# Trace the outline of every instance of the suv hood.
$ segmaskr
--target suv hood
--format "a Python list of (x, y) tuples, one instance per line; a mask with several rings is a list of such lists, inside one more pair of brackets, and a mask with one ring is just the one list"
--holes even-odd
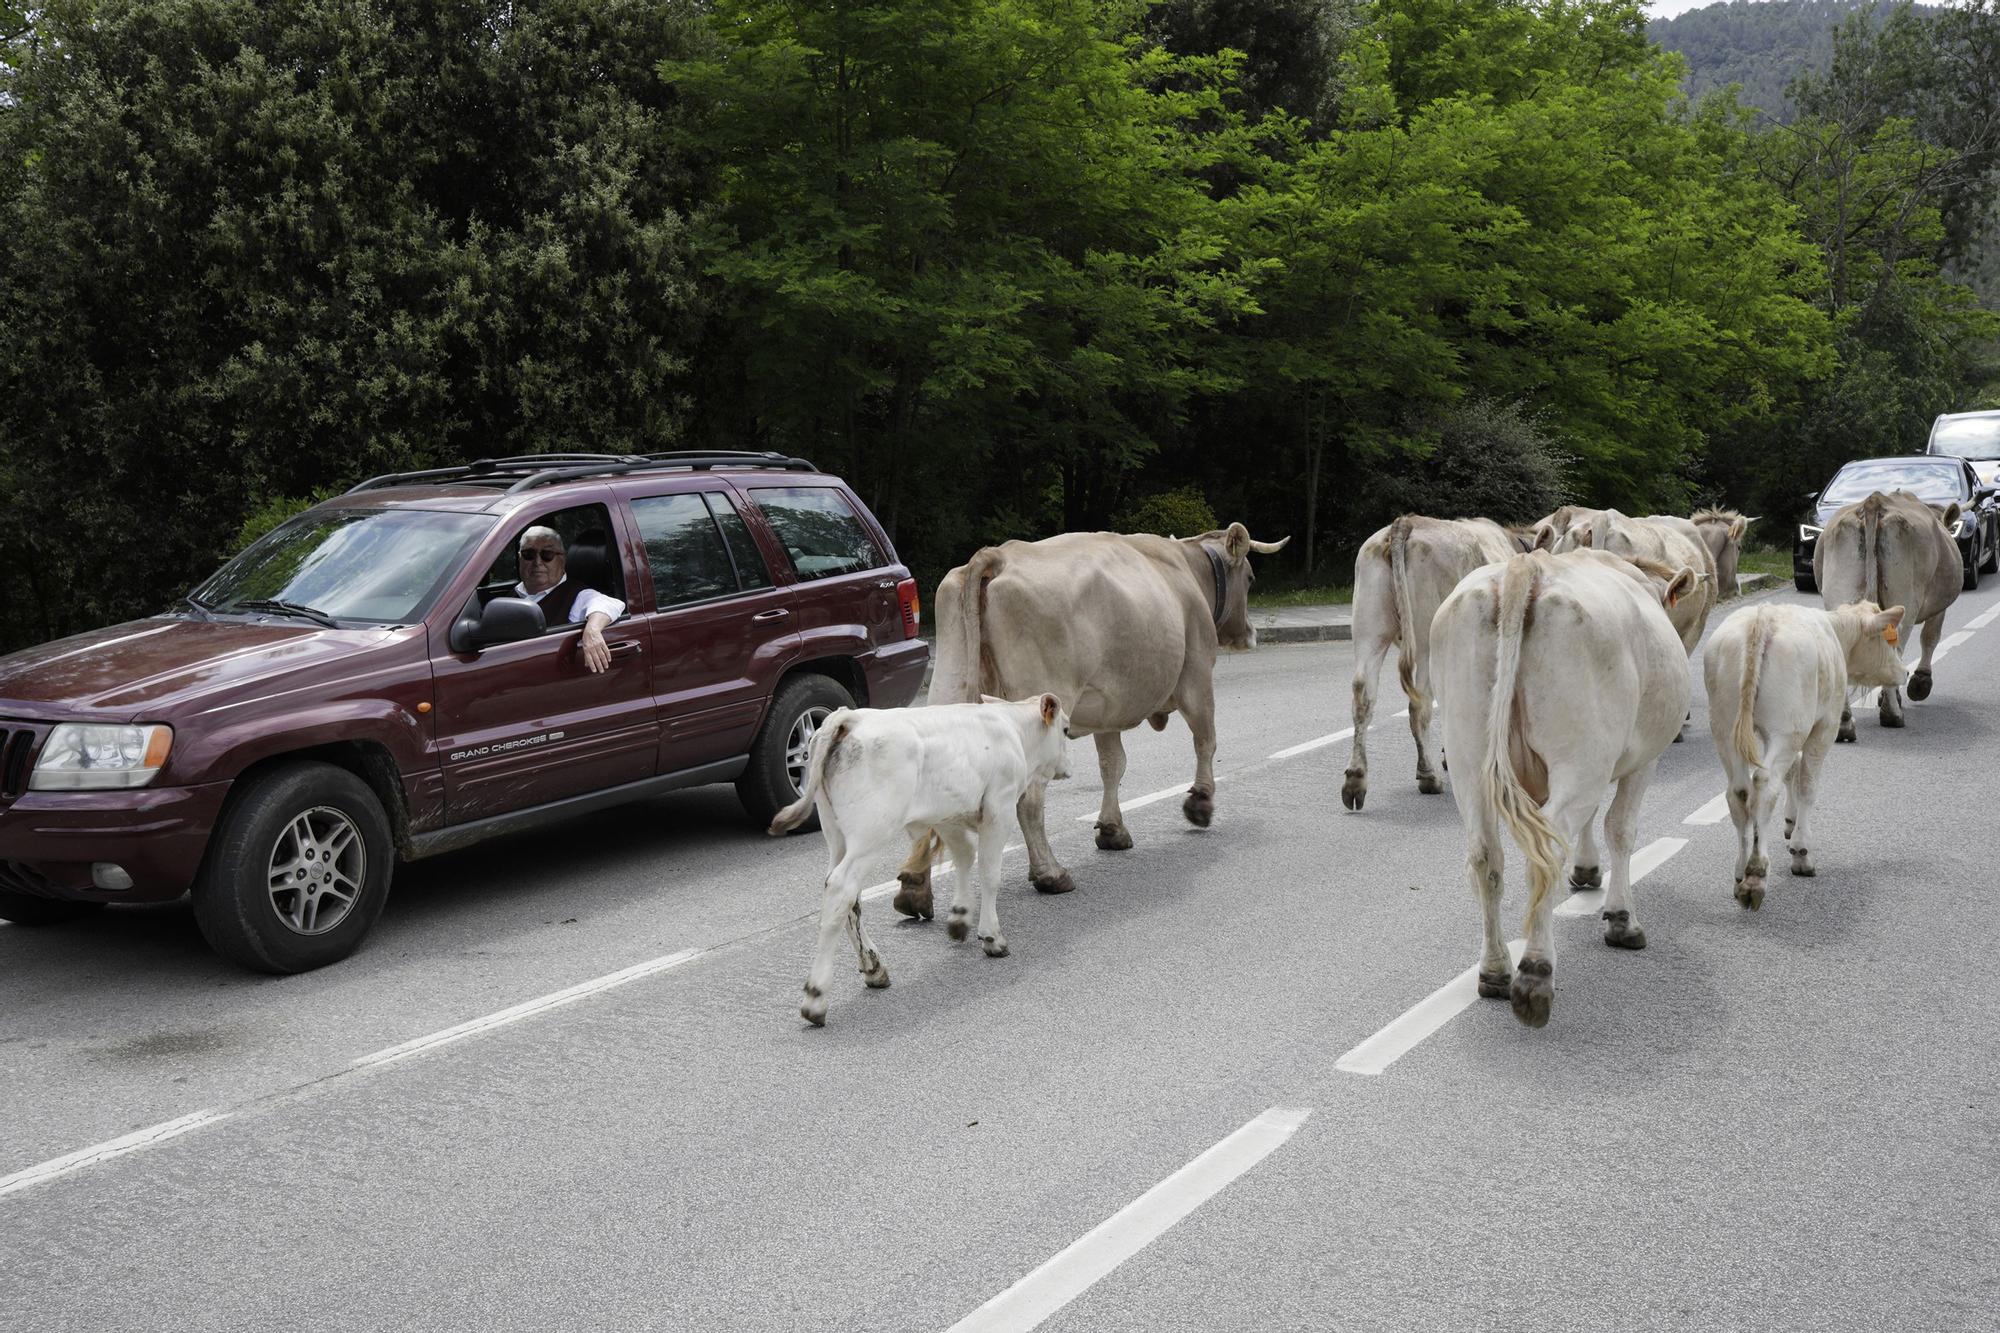
[(302, 621), (203, 621), (173, 617), (157, 617), (106, 627), (0, 658), (0, 713), (24, 704), (28, 713), (48, 717), (90, 713), (121, 720), (168, 720), (166, 712), (194, 698), (357, 654), (390, 638), (392, 632), (376, 628), (328, 630)]

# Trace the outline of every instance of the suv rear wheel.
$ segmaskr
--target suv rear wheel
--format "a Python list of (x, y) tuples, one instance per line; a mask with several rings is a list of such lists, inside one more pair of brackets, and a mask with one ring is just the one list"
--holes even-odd
[(389, 893), (394, 851), (389, 822), (375, 793), (357, 776), (330, 764), (299, 762), (259, 775), (232, 803), (220, 825), (193, 895), (196, 922), (215, 951), (246, 968), (277, 974), (299, 973), (339, 960), (353, 951), (378, 917)]
[[(838, 708), (853, 706), (854, 700), (843, 686), (826, 676), (809, 674), (790, 677), (778, 690), (751, 750), (748, 765), (736, 784), (739, 799), (753, 819), (767, 826), (778, 811), (796, 801), (803, 787), (811, 738), (829, 715)], [(816, 813), (799, 826), (801, 832), (818, 828)]]
[(24, 926), (37, 926), (55, 924), (74, 919), (102, 908), (105, 903), (50, 899), (18, 893), (0, 892), (0, 919)]

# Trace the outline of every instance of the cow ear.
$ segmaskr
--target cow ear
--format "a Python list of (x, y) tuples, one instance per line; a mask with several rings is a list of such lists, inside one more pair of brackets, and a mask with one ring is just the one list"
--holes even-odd
[(1592, 538), (1593, 526), (1590, 522), (1578, 525), (1574, 525), (1569, 529), (1569, 534), (1578, 549), (1587, 549), (1594, 546)]
[(1667, 584), (1663, 598), (1664, 605), (1671, 610), (1682, 597), (1693, 591), (1698, 586), (1698, 577), (1691, 568), (1682, 567)]
[(1894, 645), (1899, 642), (1897, 629), (1905, 612), (1904, 606), (1896, 606), (1881, 611), (1870, 617), (1867, 623), (1867, 633), (1872, 634), (1879, 634), (1887, 644)]
[(1729, 537), (1731, 541), (1740, 543), (1749, 523), (1754, 521), (1751, 517), (1739, 516), (1729, 524)]
[(1534, 526), (1531, 543), (1525, 548), (1530, 551), (1537, 550), (1553, 550), (1556, 542), (1556, 536), (1553, 524), (1545, 521)]
[(1054, 694), (1042, 694), (1040, 701), (1040, 714), (1044, 727), (1049, 726), (1053, 724), (1060, 710), (1060, 702)]
[(1952, 502), (1945, 510), (1942, 522), (1948, 530), (1957, 522), (1962, 512), (1960, 506), (1957, 502)]
[(1240, 522), (1232, 522), (1225, 533), (1224, 542), (1224, 552), (1230, 560), (1235, 561), (1243, 559), (1251, 547), (1252, 539), (1248, 529)]

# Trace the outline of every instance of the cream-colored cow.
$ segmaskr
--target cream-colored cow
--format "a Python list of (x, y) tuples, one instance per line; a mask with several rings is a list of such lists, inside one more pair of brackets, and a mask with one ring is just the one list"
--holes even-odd
[(1897, 686), (1904, 679), (1904, 667), (1894, 646), (1904, 607), (1880, 608), (1865, 602), (1828, 610), (1787, 605), (1759, 606), (1738, 611), (1720, 626), (1704, 648), (1703, 663), (1712, 737), (1727, 777), (1727, 804), (1739, 837), (1734, 896), (1746, 909), (1760, 909), (1765, 893), (1771, 825), (1781, 784), (1788, 796), (1785, 825), (1793, 876), (1812, 876), (1810, 815), (1822, 764), (1835, 739), (1851, 684)]
[[(1861, 601), (1904, 606), (1908, 624), (1920, 624), (1921, 660), (1906, 682), (1910, 699), (1922, 702), (1932, 692), (1932, 656), (1942, 633), (1945, 611), (1957, 600), (1962, 586), (1962, 558), (1950, 531), (1961, 513), (1955, 502), (1941, 512), (1905, 490), (1875, 493), (1836, 512), (1814, 546), (1814, 573), (1825, 605), (1830, 608)], [(1880, 690), (1879, 724), (1893, 729), (1904, 726), (1901, 688), (1891, 685)], [(1856, 738), (1850, 710), (1843, 713), (1837, 740), (1851, 742)]]
[[(1618, 785), (1604, 824), (1612, 860), (1604, 910), (1606, 943), (1635, 950), (1646, 943), (1630, 894), (1630, 861), (1640, 803), (1661, 752), (1670, 744), (1686, 712), (1690, 691), (1688, 658), (1665, 611), (1697, 588), (1695, 571), (1637, 564), (1600, 551), (1581, 550), (1561, 555), (1537, 551), (1469, 574), (1439, 609), (1431, 629), (1432, 663), (1443, 715), (1445, 750), (1457, 761), (1453, 791), (1466, 833), (1468, 871), (1482, 908), (1484, 939), (1477, 980), (1481, 996), (1509, 998), (1516, 1017), (1533, 1028), (1547, 1023), (1553, 996), (1552, 900), (1568, 846), (1576, 842), (1611, 784)], [(1516, 972), (1499, 930), (1503, 824), (1527, 858), (1530, 891), (1525, 948)]]

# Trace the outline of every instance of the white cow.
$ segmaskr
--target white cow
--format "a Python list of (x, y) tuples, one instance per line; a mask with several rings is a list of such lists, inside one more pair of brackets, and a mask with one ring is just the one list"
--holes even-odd
[(1444, 791), (1433, 765), (1428, 738), (1433, 704), (1429, 686), (1429, 631), (1435, 611), (1467, 572), (1518, 554), (1526, 544), (1489, 519), (1442, 519), (1405, 515), (1373, 534), (1357, 554), (1352, 614), (1354, 653), (1351, 756), (1341, 792), (1346, 809), (1361, 811), (1367, 795), (1366, 739), (1372, 719), (1379, 669), (1391, 646), (1397, 648), (1400, 682), (1409, 702), (1410, 728), (1417, 745), (1417, 787), (1427, 795)]
[(1654, 561), (1673, 570), (1686, 565), (1699, 576), (1695, 594), (1678, 602), (1669, 615), (1687, 653), (1691, 656), (1699, 644), (1709, 616), (1719, 597), (1715, 556), (1694, 521), (1673, 515), (1628, 516), (1613, 508), (1595, 511), (1573, 511), (1567, 530), (1554, 540), (1553, 549), (1558, 552), (1589, 548), (1629, 558)]
[(887, 987), (890, 976), (861, 925), (860, 894), (868, 860), (889, 849), (901, 854), (912, 838), (934, 829), (955, 861), (958, 886), (947, 929), (952, 940), (965, 939), (976, 873), (980, 891), (979, 937), (988, 956), (1003, 957), (1009, 952), (997, 918), (997, 891), (1004, 844), (1014, 809), (1026, 790), (1066, 776), (1066, 712), (1052, 693), (1013, 703), (998, 700), (891, 710), (838, 708), (813, 736), (806, 786), (799, 800), (777, 813), (768, 831), (776, 837), (798, 826), (816, 806), (830, 855), (818, 939), (800, 1014), (815, 1026), (824, 1024), (837, 936), (845, 927), (868, 988)]
[[(1910, 623), (1919, 626), (1920, 661), (1906, 681), (1910, 699), (1921, 702), (1931, 694), (1933, 655), (1943, 630), (1945, 612), (1958, 598), (1962, 584), (1962, 559), (1951, 531), (1961, 515), (1956, 502), (1939, 511), (1905, 490), (1876, 492), (1836, 512), (1815, 543), (1814, 574), (1826, 607), (1862, 602), (1904, 605)], [(1879, 724), (1890, 729), (1904, 726), (1901, 682), (1882, 689), (1879, 701)], [(1837, 741), (1855, 741), (1851, 712), (1843, 717)]]
[[(1452, 788), (1467, 835), (1467, 865), (1483, 913), (1484, 943), (1477, 977), (1481, 996), (1510, 998), (1514, 1015), (1533, 1028), (1547, 1023), (1553, 996), (1552, 896), (1567, 850), (1588, 824), (1608, 785), (1618, 784), (1605, 823), (1612, 860), (1604, 913), (1607, 944), (1642, 949), (1646, 935), (1633, 915), (1629, 865), (1640, 803), (1661, 752), (1670, 744), (1687, 709), (1690, 690), (1687, 656), (1665, 611), (1698, 586), (1692, 568), (1666, 572), (1593, 550), (1558, 555), (1537, 551), (1469, 574), (1439, 609), (1432, 627), (1433, 671), (1442, 705), (1446, 753), (1461, 760)], [(1499, 932), (1503, 823), (1528, 859), (1529, 901), (1525, 949), (1516, 974)]]
[(1836, 737), (1850, 685), (1901, 685), (1906, 670), (1894, 646), (1904, 609), (1859, 602), (1831, 611), (1783, 604), (1743, 609), (1724, 621), (1703, 652), (1711, 734), (1728, 779), (1727, 801), (1739, 838), (1734, 895), (1745, 908), (1758, 910), (1764, 898), (1771, 824), (1781, 782), (1788, 796), (1784, 833), (1790, 845), (1792, 875), (1812, 876), (1809, 817), (1822, 764)]

